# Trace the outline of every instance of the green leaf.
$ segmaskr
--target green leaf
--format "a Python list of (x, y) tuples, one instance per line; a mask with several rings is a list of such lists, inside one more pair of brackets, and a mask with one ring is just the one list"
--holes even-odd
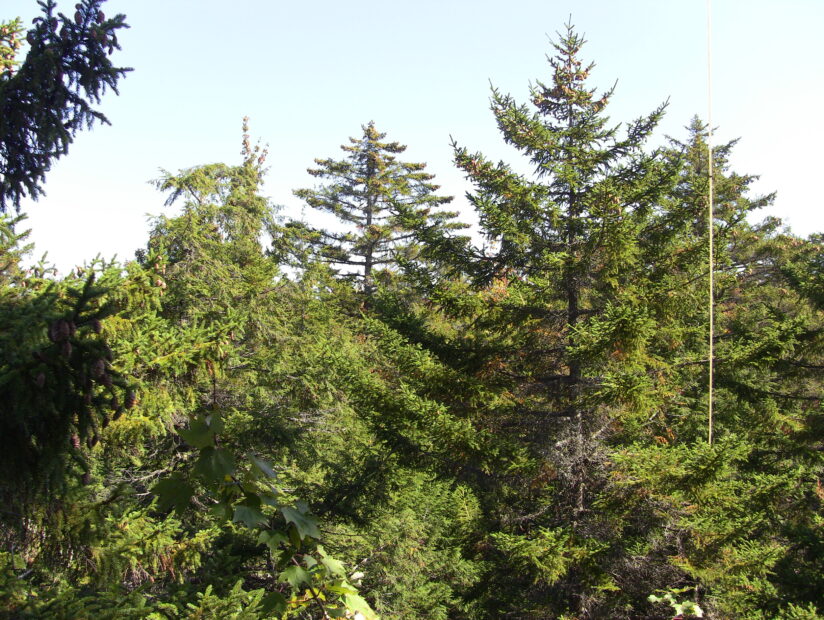
[(299, 532), (294, 524), (291, 524), (288, 528), (287, 532), (291, 543), (295, 548), (300, 549), (302, 540)]
[(357, 594), (358, 590), (346, 581), (341, 580), (325, 584), (325, 589), (329, 592), (341, 595)]
[(309, 584), (311, 580), (311, 577), (309, 573), (301, 567), (296, 565), (286, 568), (279, 576), (279, 582), (288, 582), (293, 588), (298, 589), (303, 584)]
[(330, 618), (344, 618), (348, 615), (345, 606), (334, 606), (326, 605), (326, 611)]
[(326, 568), (330, 575), (336, 575), (342, 577), (346, 577), (344, 565), (339, 561), (329, 556), (321, 546), (318, 546), (318, 551), (321, 557), (321, 562)]
[(215, 435), (221, 434), (224, 428), (224, 425), (222, 417), (219, 412), (215, 412), (206, 417), (206, 421), (208, 424), (210, 431)]
[(364, 616), (365, 620), (377, 620), (378, 617), (366, 601), (359, 594), (347, 594), (342, 597), (342, 601), (351, 612), (360, 613)]
[(287, 542), (287, 538), (280, 532), (265, 530), (260, 533), (258, 539), (258, 543), (266, 544), (273, 552), (278, 552), (280, 549), (280, 545)]
[(268, 521), (259, 508), (258, 508), (244, 504), (237, 505), (234, 511), (233, 522), (242, 522), (252, 529), (260, 525), (265, 525)]
[(189, 506), (190, 500), (194, 493), (194, 489), (191, 484), (182, 479), (181, 474), (172, 474), (172, 475), (158, 482), (151, 490), (158, 498), (158, 508), (161, 510), (167, 510), (173, 508), (176, 512), (181, 513)]
[(297, 508), (283, 507), (279, 508), (287, 522), (294, 524), (301, 538), (309, 536), (317, 539), (321, 539), (321, 534), (318, 528), (318, 524), (317, 519), (310, 515), (303, 512)]
[(225, 502), (221, 502), (210, 507), (210, 513), (214, 515), (218, 519), (221, 521), (225, 521), (231, 518), (232, 514), (232, 510), (230, 506)]
[(341, 576), (341, 577), (345, 576), (345, 568), (343, 563), (329, 556), (321, 557), (321, 562), (327, 569), (331, 575)]
[(286, 612), (287, 602), (284, 596), (278, 592), (272, 592), (265, 595), (261, 601), (261, 611), (266, 615), (271, 615), (279, 617)]
[(208, 482), (225, 482), (227, 477), (233, 475), (235, 471), (235, 467), (233, 457), (226, 450), (209, 446), (202, 449), (200, 456), (194, 466), (194, 472)]
[(271, 506), (275, 508), (280, 508), (281, 505), (277, 498), (277, 491), (274, 487), (270, 487), (271, 491), (269, 492), (261, 492), (259, 497), (260, 497), (262, 503)]
[(276, 478), (276, 473), (268, 462), (250, 453), (248, 456), (251, 462), (255, 467), (258, 470), (266, 476), (270, 478)]
[(190, 422), (188, 429), (179, 429), (178, 433), (187, 443), (196, 448), (205, 448), (214, 444), (214, 436), (215, 434), (203, 418), (199, 417)]

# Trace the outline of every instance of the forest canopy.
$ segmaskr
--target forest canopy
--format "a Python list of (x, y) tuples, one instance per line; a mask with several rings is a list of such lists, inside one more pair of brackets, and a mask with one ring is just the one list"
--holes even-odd
[[(284, 218), (262, 191), (268, 151), (255, 143), (244, 119), (239, 160), (164, 172), (154, 184), (177, 215), (155, 217), (143, 248), (128, 262), (97, 260), (59, 278), (44, 262), (32, 266), (23, 218), (0, 214), (0, 611), (14, 618), (391, 618), (416, 619), (752, 618), (815, 619), (824, 615), (824, 410), (824, 278), (821, 235), (802, 239), (758, 212), (775, 198), (751, 192), (755, 177), (730, 168), (734, 142), (708, 149), (709, 127), (694, 117), (683, 136), (655, 149), (648, 145), (667, 105), (620, 125), (608, 117), (612, 92), (592, 88), (583, 37), (568, 24), (552, 43), (545, 75), (530, 85), (523, 99), (491, 88), (491, 111), (502, 138), (523, 161), (497, 162), (471, 149), (472, 135), (453, 141), (454, 163), (472, 186), (468, 199), (479, 221), (472, 235), (423, 162), (409, 162), (391, 130), (368, 120), (335, 157), (318, 158), (309, 170), (319, 185), (294, 190), (307, 208), (331, 214), (333, 225)], [(125, 16), (105, 17), (101, 0), (82, 0), (67, 17), (49, 0), (30, 31), (15, 19), (0, 26), (0, 211), (17, 210), (23, 195), (38, 196), (53, 159), (65, 155), (76, 132), (107, 120), (92, 106), (128, 72), (110, 63)], [(715, 279), (713, 353), (708, 342), (709, 270)], [(714, 362), (714, 430), (708, 435), (709, 355)], [(714, 211), (706, 217), (711, 177)]]

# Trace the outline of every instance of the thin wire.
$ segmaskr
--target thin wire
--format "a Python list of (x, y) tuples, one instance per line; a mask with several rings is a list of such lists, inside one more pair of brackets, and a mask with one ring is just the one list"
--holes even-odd
[(708, 364), (708, 442), (711, 446), (713, 439), (714, 364), (714, 228), (713, 143), (712, 104), (712, 22), (711, 18), (712, 10), (711, 0), (707, 0), (707, 85), (708, 107), (708, 134), (707, 139), (708, 161), (708, 228), (709, 250), (709, 341)]

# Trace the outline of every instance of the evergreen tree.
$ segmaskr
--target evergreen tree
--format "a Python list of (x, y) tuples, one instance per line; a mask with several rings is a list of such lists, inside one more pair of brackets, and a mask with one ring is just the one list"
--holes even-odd
[(13, 228), (22, 218), (12, 220), (0, 215), (0, 321), (4, 326), (0, 339), (0, 394), (5, 412), (0, 423), (0, 474), (0, 496), (15, 518), (10, 521), (12, 528), (23, 523), (22, 517), (59, 500), (71, 478), (86, 480), (90, 465), (82, 455), (81, 443), (95, 444), (111, 420), (122, 415), (131, 390), (130, 380), (112, 366), (111, 348), (101, 329), (101, 321), (116, 312), (116, 307), (107, 296), (107, 287), (96, 281), (107, 268), (103, 264), (81, 269), (60, 281), (53, 280), (53, 271), (41, 263), (30, 269), (21, 269), (20, 262), (32, 247), (22, 245), (28, 233), (17, 234)]
[(506, 141), (527, 154), (536, 171), (532, 179), (457, 147), (456, 160), (478, 188), (471, 198), (494, 251), (470, 250), (461, 266), (474, 286), (454, 280), (440, 285), (437, 298), (447, 318), (467, 331), (453, 341), (474, 352), (469, 357), (456, 347), (448, 355), (512, 396), (511, 406), (482, 416), (488, 426), (531, 447), (534, 461), (496, 491), (504, 502), (485, 504), (499, 519), (488, 535), (494, 560), (511, 568), (490, 573), (487, 607), (491, 614), (515, 613), (519, 617), (554, 617), (564, 614), (616, 617), (655, 613), (651, 590), (682, 598), (721, 615), (751, 617), (815, 614), (815, 601), (785, 569), (792, 563), (811, 576), (820, 539), (813, 535), (820, 464), (809, 434), (817, 425), (818, 381), (812, 377), (820, 362), (819, 317), (798, 298), (788, 298), (786, 274), (803, 290), (814, 270), (786, 258), (803, 255), (802, 244), (778, 233), (776, 221), (748, 225), (746, 217), (772, 197), (747, 198), (752, 178), (727, 171), (730, 144), (717, 148), (715, 161), (718, 306), (716, 394), (718, 446), (706, 445), (707, 226), (706, 221), (707, 163), (703, 127), (694, 123), (688, 145), (646, 156), (640, 147), (662, 111), (630, 124), (625, 140), (606, 127), (602, 111), (610, 93), (600, 98), (583, 86), (589, 70), (576, 58), (582, 41), (570, 28), (555, 49), (553, 83), (532, 88), (534, 112), (493, 90), (492, 107)]
[(556, 55), (549, 59), (553, 81), (539, 82), (531, 89), (532, 109), (493, 89), (491, 106), (505, 141), (526, 155), (535, 173), (520, 175), (503, 163), (496, 164), (455, 145), (456, 162), (477, 188), (470, 196), (490, 248), (466, 251), (461, 267), (472, 285), (446, 283), (438, 297), (452, 321), (463, 320), (467, 334), (456, 339), (475, 352), (471, 355), (452, 354), (455, 359), (471, 360), (477, 372), (507, 396), (508, 406), (483, 416), (500, 435), (516, 438), (532, 451), (532, 462), (496, 491), (502, 503), (488, 505), (499, 522), (489, 539), (496, 565), (504, 561), (508, 567), (489, 576), (490, 614), (518, 613), (524, 618), (593, 613), (613, 585), (610, 521), (595, 508), (602, 491), (609, 483), (608, 441), (615, 428), (643, 417), (651, 363), (644, 348), (656, 328), (643, 304), (647, 282), (639, 240), (652, 212), (673, 185), (675, 170), (656, 153), (645, 155), (643, 145), (663, 113), (664, 106), (628, 125), (623, 138), (603, 114), (612, 91), (599, 95), (585, 85), (592, 67), (578, 58), (583, 39), (569, 26), (555, 46)]
[(283, 344), (291, 341), (284, 328), (288, 314), (286, 282), (277, 282), (277, 266), (263, 251), (260, 236), (272, 217), (272, 206), (259, 193), (266, 152), (252, 146), (245, 132), (241, 166), (206, 165), (165, 176), (157, 185), (170, 192), (169, 205), (178, 198), (184, 198), (184, 211), (178, 218), (158, 218), (144, 262), (151, 264), (150, 256), (160, 256), (166, 283), (162, 316), (179, 330), (195, 326), (208, 331), (212, 353), (205, 364), (191, 370), (185, 383), (189, 384), (188, 427), (178, 431), (182, 438), (200, 453), (193, 467), (182, 467), (154, 486), (162, 505), (181, 510), (196, 501), (214, 503), (210, 519), (193, 513), (186, 521), (193, 537), (218, 526), (229, 539), (214, 550), (212, 561), (227, 560), (235, 565), (235, 570), (216, 569), (215, 590), (223, 599), (239, 571), (245, 575), (244, 591), (254, 584), (265, 585), (270, 608), (288, 616), (320, 612), (320, 616), (360, 611), (368, 618), (372, 612), (349, 583), (340, 563), (325, 553), (316, 519), (309, 512), (299, 485), (287, 485), (287, 474), (274, 464), (287, 458), (287, 440), (300, 438), (301, 425), (290, 421), (291, 415), (303, 415), (307, 397), (296, 374), (311, 374), (310, 369), (296, 369), (287, 377), (280, 371), (300, 349), (284, 349)]
[[(434, 385), (454, 384), (450, 373), (378, 322), (358, 318), (360, 301), (348, 283), (335, 281), (322, 268), (306, 266), (300, 281), (277, 280), (275, 265), (264, 256), (257, 239), (271, 212), (255, 191), (262, 162), (245, 147), (243, 167), (205, 166), (165, 176), (160, 185), (185, 199), (183, 214), (174, 219), (158, 219), (150, 248), (165, 257), (164, 315), (175, 325), (197, 325), (213, 332), (221, 354), (207, 373), (200, 371), (193, 385), (200, 414), (190, 428), (218, 412), (225, 431), (220, 434), (220, 449), (232, 448), (235, 454), (250, 452), (274, 464), (280, 485), (290, 489), (287, 497), (303, 497), (335, 530), (323, 541), (327, 550), (363, 569), (364, 593), (373, 599), (381, 612), (409, 617), (438, 617), (463, 605), (460, 595), (478, 574), (473, 562), (461, 556), (474, 523), (473, 498), (467, 488), (453, 490), (449, 482), (456, 452), (475, 455), (477, 462), (492, 460), (497, 449), (466, 420), (429, 396)], [(250, 574), (262, 578), (272, 569), (261, 565), (260, 548), (228, 556)], [(447, 521), (454, 516), (466, 522), (462, 531), (450, 533)], [(297, 561), (313, 555), (311, 542), (306, 540)], [(448, 504), (457, 497), (468, 507), (461, 512)], [(171, 498), (181, 487), (177, 479), (165, 490)], [(414, 561), (434, 564), (428, 571), (405, 563)], [(402, 526), (391, 507), (404, 507)], [(390, 540), (380, 531), (383, 527), (397, 530)], [(441, 584), (433, 589), (428, 582), (436, 573)], [(246, 221), (244, 234), (230, 233)], [(220, 569), (221, 580), (233, 575)], [(430, 500), (430, 489), (439, 489)]]
[(403, 162), (396, 157), (407, 148), (397, 142), (384, 142), (385, 134), (377, 131), (371, 122), (363, 128), (363, 138), (350, 138), (350, 145), (340, 146), (348, 155), (343, 160), (316, 159), (317, 168), (307, 170), (310, 174), (328, 182), (319, 188), (296, 190), (295, 194), (313, 208), (333, 214), (343, 225), (342, 230), (309, 229), (308, 233), (322, 260), (353, 274), (363, 282), (364, 290), (373, 291), (375, 271), (415, 260), (418, 250), (408, 223), (409, 219), (421, 219), (428, 224), (446, 228), (463, 227), (451, 221), (456, 214), (437, 209), (453, 199), (435, 194), (439, 187), (432, 183), (433, 176), (425, 171), (425, 164)]
[(42, 184), (53, 161), (66, 153), (76, 133), (84, 127), (89, 128), (96, 122), (109, 123), (104, 115), (93, 107), (108, 87), (117, 92), (117, 83), (130, 69), (115, 67), (109, 58), (115, 49), (120, 49), (116, 31), (126, 27), (125, 16), (119, 14), (108, 20), (100, 8), (104, 0), (83, 0), (77, 4), (73, 18), (60, 13), (55, 14), (56, 2), (52, 0), (39, 1), (44, 16), (34, 19), (34, 27), (25, 35), (30, 48), (24, 61), (18, 66), (14, 58), (21, 45), (22, 26), (18, 20), (0, 24), (0, 213), (11, 207), (19, 208), (20, 200), (27, 195), (35, 199), (43, 193)]
[(773, 196), (748, 197), (748, 189), (755, 177), (730, 172), (728, 162), (733, 143), (714, 148), (716, 303), (715, 442), (707, 443), (707, 220), (708, 164), (705, 126), (695, 119), (686, 142), (674, 143), (669, 155), (684, 162), (677, 185), (645, 231), (645, 263), (655, 271), (658, 285), (649, 293), (650, 308), (659, 327), (649, 344), (649, 354), (658, 359), (658, 397), (644, 430), (613, 451), (615, 495), (601, 504), (617, 516), (625, 510), (625, 536), (634, 540), (636, 570), (663, 591), (689, 588), (689, 595), (709, 613), (721, 617), (816, 617), (814, 590), (820, 590), (818, 558), (822, 538), (814, 533), (822, 500), (817, 485), (823, 463), (814, 436), (821, 420), (819, 407), (822, 315), (801, 287), (793, 286), (793, 265), (816, 246), (783, 233), (774, 218), (754, 225), (748, 221), (756, 210), (771, 203)]
[[(551, 82), (531, 88), (532, 108), (493, 90), (492, 108), (505, 140), (526, 155), (535, 173), (524, 175), (455, 146), (456, 161), (476, 187), (471, 196), (488, 244), (478, 249), (462, 236), (422, 165), (398, 162), (403, 149), (368, 125), (341, 161), (320, 160), (314, 174), (328, 185), (296, 193), (311, 206), (338, 216), (347, 231), (275, 225), (272, 205), (260, 193), (266, 152), (251, 144), (245, 124), (241, 165), (210, 164), (166, 174), (156, 183), (181, 213), (156, 219), (146, 249), (127, 265), (96, 263), (60, 279), (43, 264), (25, 269), (26, 243), (17, 221), (0, 215), (0, 324), (0, 400), (5, 406), (0, 426), (0, 612), (13, 617), (190, 618), (286, 618), (375, 617), (353, 583), (385, 618), (577, 618), (708, 617), (798, 620), (820, 618), (824, 570), (822, 409), (824, 354), (821, 237), (795, 238), (773, 218), (754, 224), (750, 217), (773, 196), (749, 196), (753, 178), (728, 169), (732, 143), (718, 146), (709, 162), (706, 126), (694, 119), (686, 140), (646, 154), (642, 147), (664, 109), (629, 124), (623, 135), (603, 115), (612, 91), (600, 96), (585, 86), (590, 69), (578, 58), (583, 39), (569, 27), (554, 48)], [(715, 190), (715, 439), (707, 442), (707, 191), (711, 171)], [(0, 27), (0, 69), (10, 84), (20, 24)], [(284, 252), (298, 254), (304, 244), (297, 278), (284, 278), (275, 259)], [(76, 18), (107, 23), (84, 1)], [(268, 252), (262, 243), (266, 230), (280, 235)], [(338, 279), (321, 261), (353, 274)], [(353, 279), (371, 295), (367, 306)]]
[[(55, 343), (32, 361), (61, 368), (61, 356), (84, 371), (87, 356), (105, 343), (97, 334), (86, 335), (89, 321), (112, 343), (99, 374), (93, 365), (78, 396), (64, 388), (65, 397), (40, 413), (24, 399), (47, 403), (53, 391), (51, 374), (43, 370), (45, 390), (20, 389), (14, 371), (26, 381), (30, 369), (0, 366), (20, 415), (5, 420), (36, 436), (20, 444), (17, 451), (49, 448), (52, 442), (73, 455), (86, 470), (81, 483), (27, 512), (24, 530), (2, 529), (11, 553), (0, 553), (0, 583), (5, 609), (16, 616), (102, 617), (143, 617), (157, 612), (170, 615), (242, 613), (249, 618), (319, 614), (373, 613), (348, 582), (342, 565), (323, 550), (317, 523), (294, 492), (282, 490), (268, 456), (283, 453), (283, 443), (252, 441), (242, 432), (252, 414), (271, 418), (268, 437), (276, 436), (287, 412), (277, 397), (281, 385), (267, 380), (276, 352), (266, 345), (277, 340), (282, 303), (274, 279), (277, 268), (264, 254), (257, 237), (270, 213), (268, 202), (258, 194), (264, 157), (245, 137), (242, 166), (207, 165), (164, 177), (160, 186), (188, 198), (182, 216), (158, 219), (148, 250), (124, 270), (116, 267), (99, 274), (103, 292), (90, 297), (95, 307), (105, 304), (115, 310), (104, 318), (83, 309), (50, 325)], [(50, 435), (41, 434), (39, 419), (56, 420)], [(121, 377), (128, 377), (133, 391), (121, 396)], [(80, 425), (74, 441), (68, 441), (66, 425)], [(210, 506), (208, 511), (189, 511), (191, 504)], [(25, 352), (32, 342), (27, 338), (17, 348)], [(63, 474), (72, 473), (71, 464), (62, 463)], [(38, 471), (41, 485), (50, 482)], [(104, 407), (118, 408), (111, 417)]]

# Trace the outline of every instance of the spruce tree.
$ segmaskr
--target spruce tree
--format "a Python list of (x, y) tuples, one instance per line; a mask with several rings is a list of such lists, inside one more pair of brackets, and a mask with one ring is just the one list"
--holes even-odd
[(750, 196), (749, 189), (755, 178), (728, 169), (732, 143), (716, 146), (713, 159), (716, 285), (715, 384), (715, 439), (711, 446), (707, 440), (707, 228), (708, 156), (706, 127), (696, 118), (684, 143), (674, 142), (668, 156), (682, 162), (677, 184), (644, 231), (645, 262), (654, 273), (657, 286), (650, 289), (648, 306), (659, 328), (648, 344), (649, 355), (657, 360), (657, 395), (641, 433), (621, 437), (625, 443), (612, 452), (614, 485), (602, 505), (616, 515), (623, 514), (625, 539), (634, 541), (636, 570), (663, 591), (689, 588), (689, 597), (710, 614), (722, 617), (815, 617), (816, 592), (819, 588), (821, 536), (814, 534), (822, 500), (818, 485), (823, 466), (815, 430), (820, 428), (822, 314), (795, 275), (816, 248), (815, 240), (804, 242), (783, 230), (774, 218), (751, 224), (755, 211), (770, 204), (774, 196)]
[(646, 354), (646, 343), (656, 328), (643, 304), (647, 282), (639, 239), (653, 211), (673, 185), (675, 170), (656, 152), (648, 156), (642, 148), (664, 112), (664, 105), (626, 126), (625, 134), (609, 124), (604, 112), (613, 91), (598, 95), (586, 85), (592, 67), (579, 58), (584, 39), (568, 25), (550, 58), (551, 82), (538, 82), (530, 89), (531, 109), (493, 88), (491, 106), (504, 140), (527, 156), (533, 174), (519, 174), (503, 162), (497, 164), (456, 144), (455, 161), (476, 187), (469, 197), (477, 212), (488, 247), (465, 251), (461, 267), (471, 285), (444, 284), (440, 298), (453, 323), (463, 314), (468, 334), (455, 339), (474, 352), (453, 357), (472, 361), (477, 371), (506, 395), (507, 406), (483, 416), (500, 435), (518, 440), (532, 451), (532, 461), (496, 491), (502, 502), (488, 506), (497, 514), (498, 529), (489, 538), (497, 562), (504, 561), (509, 568), (490, 574), (489, 607), (491, 614), (518, 613), (529, 618), (592, 613), (613, 586), (610, 521), (595, 508), (605, 486), (609, 484), (609, 440), (615, 429), (643, 416), (651, 363)]
[[(244, 617), (257, 618), (316, 614), (372, 613), (348, 581), (342, 565), (323, 549), (317, 524), (296, 492), (281, 490), (273, 460), (284, 455), (283, 429), (292, 410), (300, 411), (301, 390), (278, 371), (284, 303), (275, 279), (278, 269), (264, 253), (258, 236), (271, 213), (269, 203), (259, 193), (264, 155), (245, 138), (242, 166), (208, 165), (165, 176), (160, 186), (187, 201), (179, 218), (158, 218), (147, 250), (124, 268), (114, 266), (99, 273), (100, 291), (87, 284), (78, 302), (71, 286), (41, 286), (59, 299), (57, 304), (34, 287), (35, 279), (13, 274), (17, 250), (0, 246), (0, 256), (7, 257), (11, 282), (0, 287), (0, 314), (7, 316), (7, 300), (32, 300), (13, 324), (20, 342), (0, 355), (1, 388), (16, 413), (4, 421), (4, 439), (12, 444), (7, 456), (19, 470), (29, 470), (30, 453), (41, 462), (68, 453), (78, 464), (58, 462), (58, 474), (83, 476), (63, 492), (41, 468), (32, 476), (3, 476), (22, 489), (4, 483), (0, 491), (14, 501), (34, 490), (31, 478), (54, 495), (15, 519), (3, 514), (0, 531), (13, 553), (0, 552), (0, 609), (20, 617), (142, 617), (154, 613), (224, 617), (242, 610)], [(46, 310), (63, 311), (45, 326), (37, 303), (44, 296)], [(250, 425), (265, 432), (262, 438), (246, 431)], [(4, 475), (11, 464), (1, 461)], [(190, 510), (193, 504), (211, 510)]]
[(108, 87), (116, 92), (118, 82), (130, 69), (115, 66), (109, 59), (115, 49), (120, 49), (116, 31), (128, 27), (122, 14), (107, 18), (101, 9), (104, 0), (81, 0), (72, 18), (56, 11), (56, 1), (46, 0), (39, 3), (44, 15), (35, 18), (33, 26), (24, 36), (30, 47), (24, 61), (18, 65), (15, 56), (21, 46), (22, 26), (18, 20), (0, 24), (0, 214), (11, 207), (19, 210), (20, 200), (27, 195), (34, 199), (43, 193), (42, 185), (53, 161), (66, 153), (77, 132), (98, 122), (108, 123), (106, 117), (95, 107)]
[(437, 195), (438, 186), (432, 183), (434, 176), (425, 171), (425, 164), (403, 162), (396, 157), (406, 151), (406, 145), (384, 141), (386, 134), (378, 132), (373, 123), (363, 126), (362, 138), (350, 138), (350, 144), (340, 146), (347, 156), (342, 160), (316, 159), (317, 168), (308, 169), (310, 174), (327, 183), (314, 189), (301, 189), (293, 192), (312, 208), (335, 215), (343, 226), (330, 230), (310, 228), (307, 232), (321, 259), (360, 280), (366, 292), (374, 290), (375, 271), (398, 266), (401, 262), (415, 261), (418, 251), (414, 234), (409, 228), (409, 220), (422, 220), (428, 224), (446, 228), (458, 228), (462, 226), (451, 221), (456, 213), (440, 210), (441, 206), (450, 202), (452, 198)]

